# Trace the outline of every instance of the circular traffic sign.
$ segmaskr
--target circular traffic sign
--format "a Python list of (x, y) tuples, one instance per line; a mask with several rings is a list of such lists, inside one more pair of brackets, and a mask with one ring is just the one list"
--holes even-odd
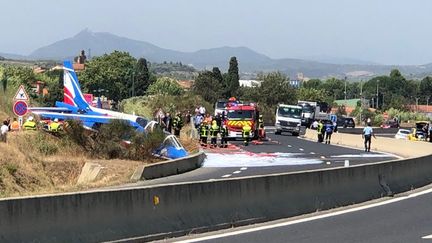
[(24, 101), (16, 101), (13, 106), (13, 112), (18, 116), (24, 116), (27, 112), (27, 107), (28, 107), (26, 102)]

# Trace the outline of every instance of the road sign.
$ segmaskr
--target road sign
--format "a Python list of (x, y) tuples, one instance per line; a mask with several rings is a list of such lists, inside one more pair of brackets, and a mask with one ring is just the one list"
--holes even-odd
[(333, 114), (330, 116), (330, 120), (335, 123), (336, 121), (337, 123), (337, 116)]
[(20, 85), (20, 86), (14, 98), (16, 100), (22, 100), (26, 101), (29, 100), (29, 97), (26, 91), (25, 90), (23, 85)]
[(19, 100), (15, 102), (13, 106), (13, 112), (18, 116), (24, 116), (27, 112), (27, 107), (28, 107), (26, 102), (21, 100)]

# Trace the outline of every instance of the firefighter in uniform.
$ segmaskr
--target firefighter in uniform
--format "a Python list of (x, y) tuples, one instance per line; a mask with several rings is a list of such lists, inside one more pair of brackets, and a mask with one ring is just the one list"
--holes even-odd
[(217, 121), (215, 120), (213, 120), (210, 129), (211, 145), (212, 148), (215, 148), (217, 144), (217, 135), (219, 131), (219, 126), (217, 125)]
[(251, 132), (251, 128), (252, 129), (250, 125), (249, 124), (245, 124), (242, 129), (242, 136), (244, 141), (244, 145), (247, 146), (248, 146)]
[(265, 133), (264, 126), (263, 116), (261, 114), (259, 115), (258, 124), (259, 138), (260, 140), (264, 138), (265, 137)]
[(173, 123), (174, 134), (175, 136), (180, 137), (180, 130), (182, 129), (183, 125), (183, 120), (180, 113), (178, 112), (173, 120), (173, 121), (172, 125)]
[(318, 141), (318, 142), (322, 143), (320, 142), (323, 142), (324, 134), (323, 136), (324, 126), (321, 120), (318, 123), (317, 129)]
[(220, 147), (222, 148), (226, 148), (227, 146), (227, 142), (228, 130), (226, 126), (227, 125), (222, 125), (222, 126), (220, 130), (221, 139), (221, 143)]
[(60, 123), (59, 125), (58, 120), (56, 117), (53, 122), (50, 123), (48, 129), (49, 127), (49, 131), (54, 132), (58, 132), (60, 128)]
[(202, 146), (207, 147), (207, 145), (208, 131), (209, 131), (208, 126), (205, 122), (201, 122), (200, 129), (200, 141)]
[(31, 115), (23, 125), (25, 131), (26, 130), (35, 130), (37, 129), (37, 125), (36, 124), (33, 120), (33, 118)]

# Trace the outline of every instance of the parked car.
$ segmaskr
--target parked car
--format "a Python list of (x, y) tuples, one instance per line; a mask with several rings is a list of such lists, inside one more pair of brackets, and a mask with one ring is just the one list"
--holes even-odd
[(349, 127), (355, 128), (355, 123), (353, 118), (349, 117), (338, 117), (337, 122), (337, 126), (340, 127), (346, 128)]
[(409, 135), (411, 132), (410, 130), (406, 129), (399, 129), (397, 133), (395, 134), (395, 138), (398, 139), (402, 139), (407, 140)]
[(393, 120), (388, 120), (390, 121), (387, 121), (380, 125), (381, 128), (399, 128), (399, 124), (398, 122)]

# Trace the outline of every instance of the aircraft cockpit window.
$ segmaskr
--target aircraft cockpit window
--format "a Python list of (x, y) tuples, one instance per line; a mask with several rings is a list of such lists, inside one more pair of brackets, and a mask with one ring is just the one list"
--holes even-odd
[(137, 123), (143, 128), (145, 128), (148, 123), (148, 120), (141, 117), (139, 117), (136, 119), (136, 123)]
[(164, 146), (172, 146), (176, 148), (177, 149), (184, 149), (184, 148), (179, 141), (176, 136), (172, 135), (170, 135), (166, 137), (163, 143)]

